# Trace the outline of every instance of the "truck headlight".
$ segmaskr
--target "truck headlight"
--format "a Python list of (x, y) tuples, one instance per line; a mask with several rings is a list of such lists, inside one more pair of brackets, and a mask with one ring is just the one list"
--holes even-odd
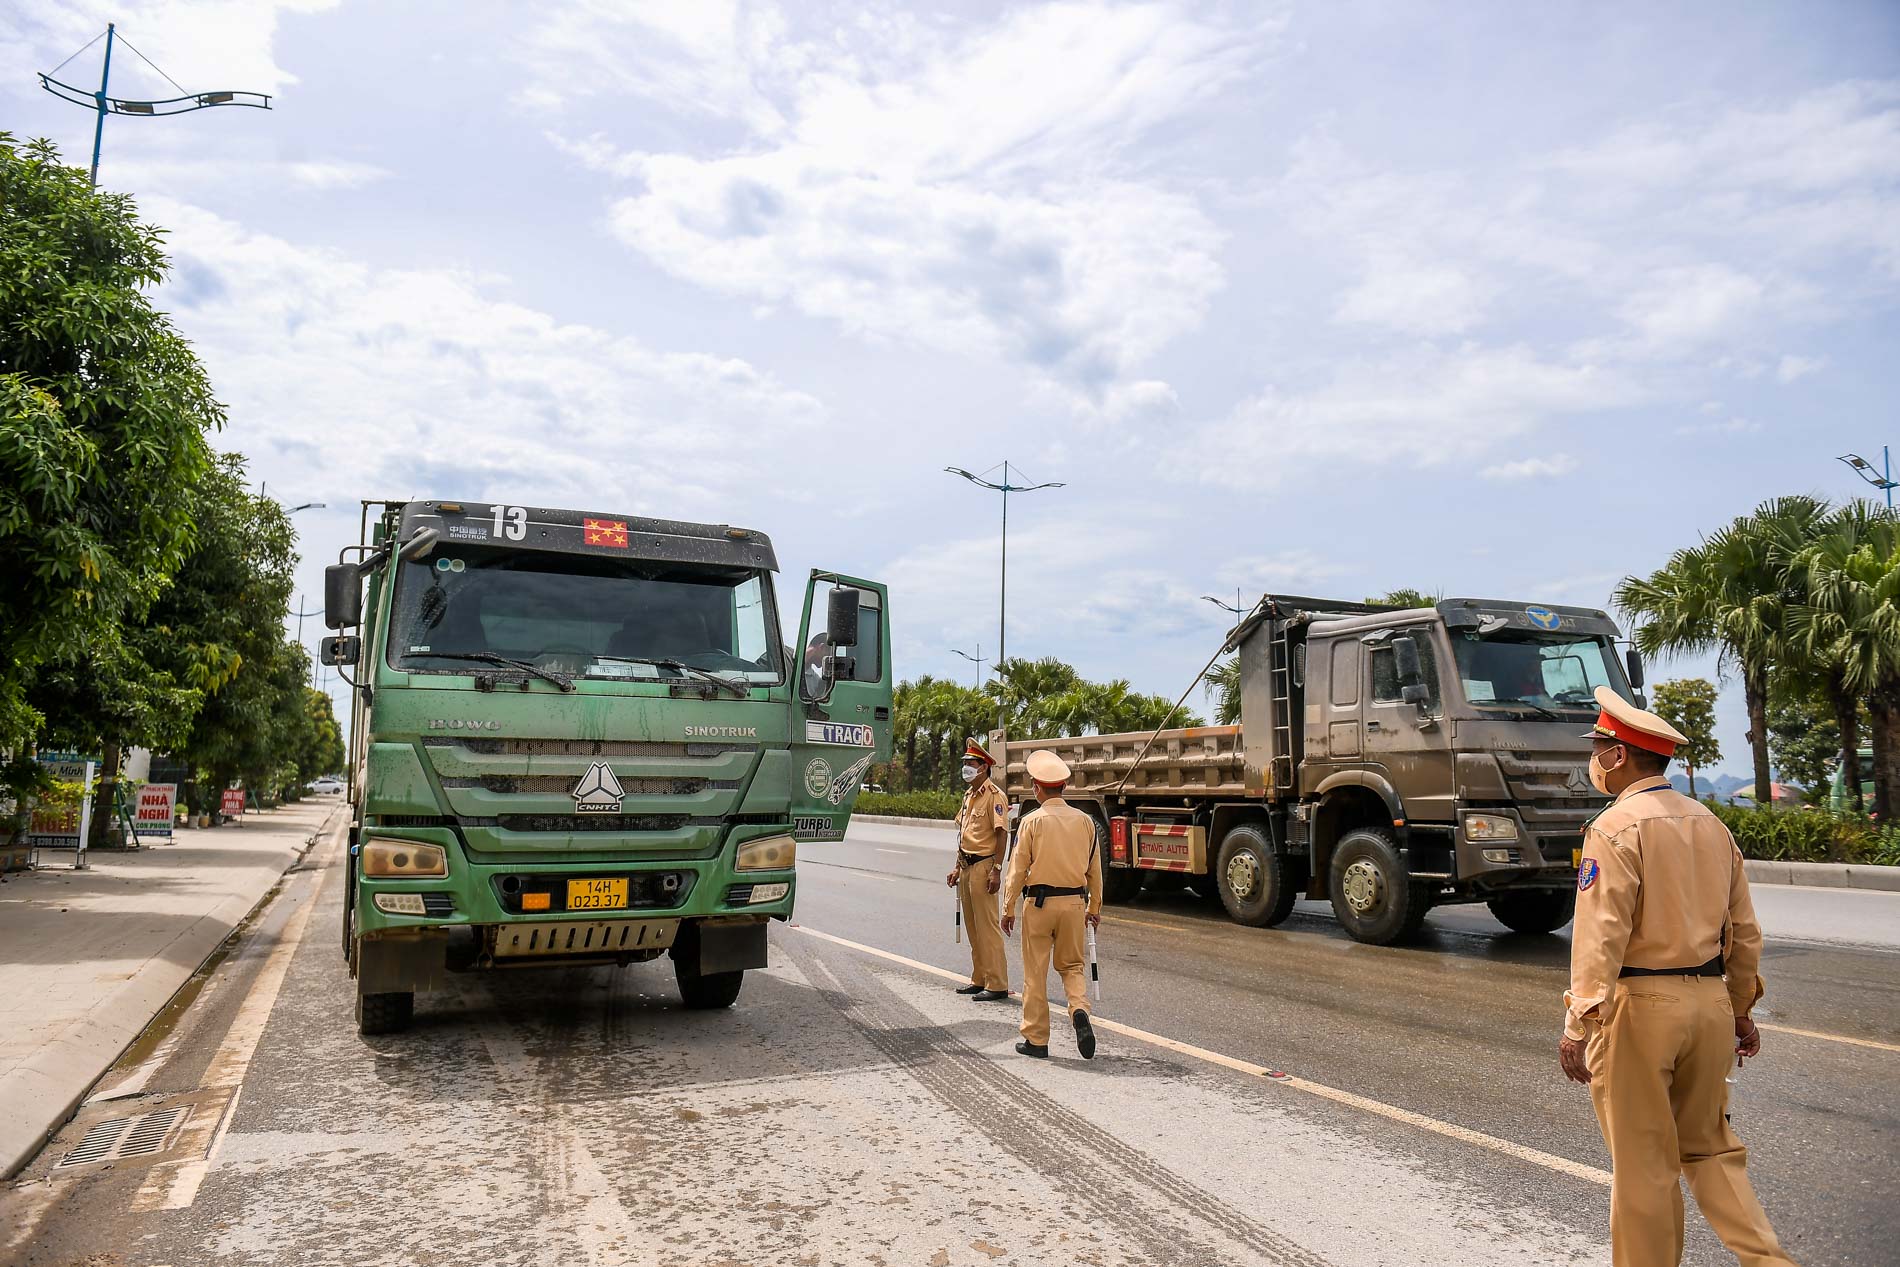
[(360, 858), (362, 874), (367, 877), (384, 878), (439, 877), (447, 875), (446, 852), (442, 846), (417, 842), (382, 839), (370, 839), (362, 845)]
[(1466, 839), (1474, 842), (1513, 841), (1518, 839), (1518, 828), (1515, 820), (1507, 816), (1486, 814), (1467, 814), (1463, 819)]
[(737, 850), (735, 865), (737, 870), (774, 870), (792, 868), (795, 864), (795, 840), (789, 834), (771, 836), (742, 843)]

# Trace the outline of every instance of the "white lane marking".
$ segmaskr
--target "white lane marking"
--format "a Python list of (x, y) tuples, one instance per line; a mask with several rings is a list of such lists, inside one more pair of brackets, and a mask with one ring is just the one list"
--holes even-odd
[(908, 854), (908, 850), (879, 847), (874, 847), (877, 852), (898, 855), (902, 856)]
[(1809, 1030), (1765, 1022), (1757, 1022), (1758, 1028), (1762, 1030), (1892, 1052), (1900, 1052), (1900, 1044)]
[[(215, 1166), (225, 1134), (229, 1129), (248, 1069), (316, 904), (330, 854), (342, 834), (339, 830), (322, 849), (323, 860), (312, 867), (300, 907), (290, 914), (278, 939), (250, 987), (231, 1026), (207, 1068), (200, 1086), (206, 1089), (233, 1088), (233, 1092), (205, 1155), (172, 1165), (154, 1167), (132, 1203), (133, 1210), (186, 1209), (194, 1203), (204, 1179)], [(291, 897), (291, 890), (286, 889), (279, 900)]]
[[(1353, 1093), (1096, 1016), (1093, 1023), (1099, 1028), (1136, 1039), (1190, 1057), (1433, 1133), (1503, 1154), (1572, 1177), (1606, 1186), (1612, 1182), (1610, 1172)], [(797, 924), (788, 926), (804, 934), (950, 980), (964, 981), (965, 975)]]

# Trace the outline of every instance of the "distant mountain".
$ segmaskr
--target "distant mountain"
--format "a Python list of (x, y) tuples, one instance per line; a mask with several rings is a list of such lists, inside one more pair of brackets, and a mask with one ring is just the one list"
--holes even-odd
[[(1724, 800), (1735, 791), (1752, 786), (1752, 778), (1727, 774), (1705, 775), (1699, 772), (1696, 781), (1696, 791), (1698, 796), (1706, 797), (1712, 795)], [(1679, 791), (1687, 795), (1690, 783), (1685, 773), (1677, 772), (1670, 775), (1670, 783)]]

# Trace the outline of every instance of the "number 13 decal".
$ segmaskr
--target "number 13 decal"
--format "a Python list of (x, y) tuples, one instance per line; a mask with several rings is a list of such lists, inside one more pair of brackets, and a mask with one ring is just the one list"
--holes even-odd
[(504, 537), (509, 540), (522, 540), (525, 536), (527, 517), (526, 508), (497, 505), (494, 509), (494, 533), (497, 538)]

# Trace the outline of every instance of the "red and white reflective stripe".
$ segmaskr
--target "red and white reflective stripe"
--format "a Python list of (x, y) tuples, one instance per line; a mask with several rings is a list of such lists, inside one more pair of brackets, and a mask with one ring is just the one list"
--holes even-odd
[(1187, 861), (1164, 861), (1145, 856), (1137, 859), (1135, 865), (1139, 869), (1149, 869), (1171, 871), (1189, 871), (1190, 867)]
[(1187, 837), (1193, 828), (1185, 825), (1168, 825), (1141, 823), (1136, 825), (1138, 834), (1142, 835), (1176, 837)]

